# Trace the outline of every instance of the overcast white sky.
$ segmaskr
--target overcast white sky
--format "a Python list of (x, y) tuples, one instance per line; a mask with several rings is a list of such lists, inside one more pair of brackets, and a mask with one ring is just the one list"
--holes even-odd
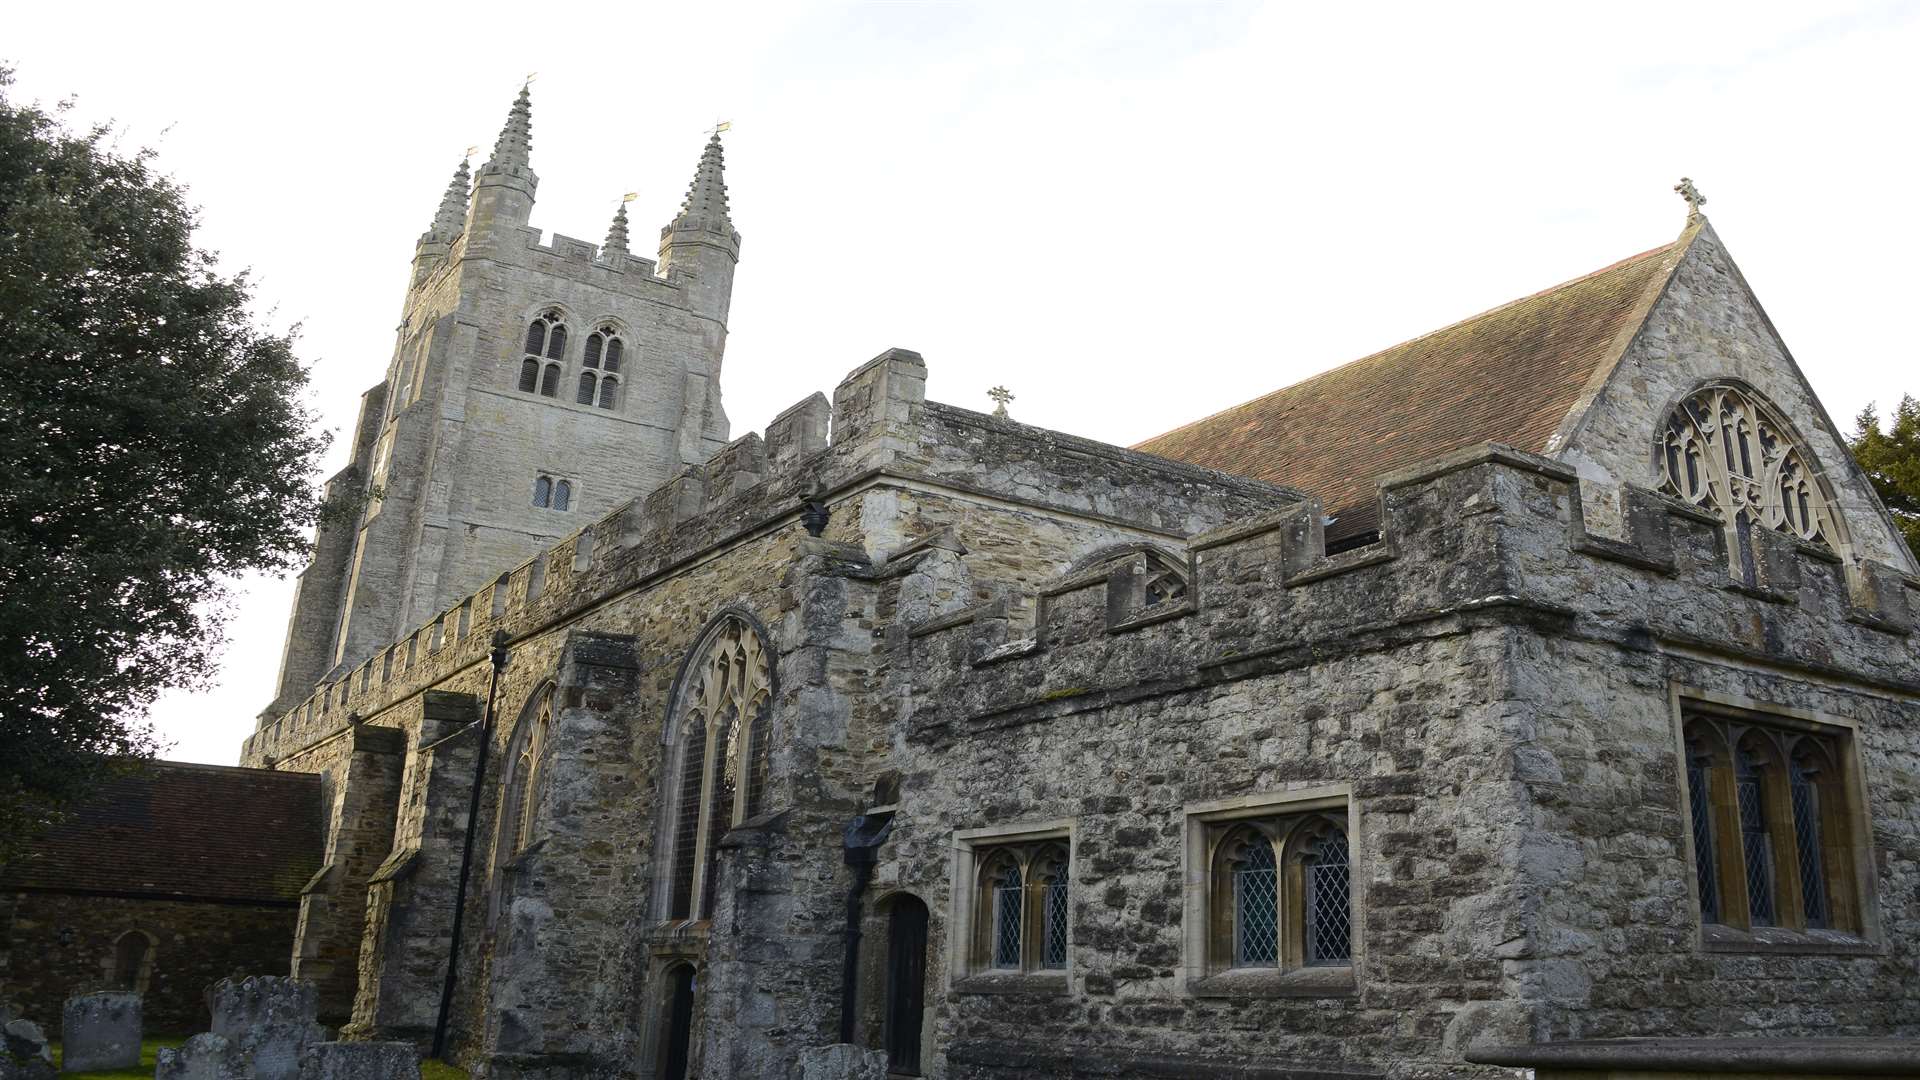
[[(255, 276), (265, 318), (300, 325), (319, 410), (341, 437), (326, 471), (340, 467), (358, 395), (384, 373), (413, 250), (464, 147), (490, 147), (523, 76), (534, 71), (535, 225), (598, 242), (621, 192), (633, 191), (635, 250), (678, 206), (708, 126), (725, 118), (733, 218), (744, 237), (722, 390), (738, 436), (891, 345), (927, 356), (932, 398), (981, 409), (996, 382), (1013, 388), (1018, 419), (1125, 444), (1672, 239), (1684, 222), (1674, 181), (1689, 174), (1709, 197), (1708, 213), (1837, 421), (1920, 388), (1910, 327), (1920, 236), (1914, 125), (1920, 86), (1920, 3), (1214, 4), (996, 4), (216, 5), (36, 4), (10, 8), (0, 59), (18, 68), (18, 99), (78, 97), (78, 119), (116, 121), (127, 148), (149, 145), (204, 209), (201, 241)], [(153, 714), (177, 759), (229, 764), (272, 690), (292, 583), (245, 581), (217, 689), (165, 697)]]

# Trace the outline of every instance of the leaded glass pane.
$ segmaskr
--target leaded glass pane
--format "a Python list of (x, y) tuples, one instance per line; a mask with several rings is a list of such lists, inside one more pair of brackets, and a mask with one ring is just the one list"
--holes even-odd
[(616, 337), (608, 339), (605, 354), (604, 370), (610, 373), (615, 373), (619, 371), (623, 350), (622, 340)]
[(1307, 962), (1319, 964), (1347, 963), (1351, 958), (1350, 878), (1345, 837), (1332, 836), (1315, 843), (1305, 869), (1307, 894), (1306, 943)]
[(542, 396), (552, 397), (556, 396), (560, 373), (560, 367), (556, 364), (550, 364), (544, 369), (540, 390)]
[(576, 404), (591, 405), (595, 400), (597, 385), (596, 376), (591, 372), (582, 372), (579, 378), (576, 399)]
[(1826, 891), (1820, 848), (1818, 814), (1818, 792), (1810, 776), (1797, 762), (1793, 765), (1790, 788), (1804, 912), (1808, 926), (1825, 927), (1828, 920)]
[(1702, 917), (1707, 921), (1719, 921), (1719, 908), (1709, 798), (1709, 781), (1705, 759), (1690, 758), (1687, 769), (1691, 825), (1693, 837), (1697, 888)]
[(603, 338), (599, 333), (589, 334), (583, 353), (583, 366), (589, 368), (599, 368), (603, 344)]
[(1278, 961), (1278, 926), (1277, 887), (1274, 856), (1271, 846), (1264, 838), (1256, 838), (1246, 845), (1242, 859), (1233, 869), (1234, 965), (1238, 967), (1275, 966)]
[(1064, 865), (1058, 874), (1046, 884), (1044, 893), (1043, 918), (1042, 968), (1063, 969), (1066, 965), (1068, 922), (1068, 879)]
[(543, 321), (535, 319), (529, 326), (525, 343), (524, 352), (538, 356), (542, 351), (546, 333), (546, 325)]
[(540, 365), (537, 360), (527, 359), (522, 364), (518, 385), (518, 389), (522, 392), (534, 392), (537, 388), (540, 372)]
[(1740, 756), (1736, 788), (1741, 827), (1750, 919), (1754, 925), (1771, 925), (1774, 921), (1773, 885), (1774, 881), (1771, 846), (1768, 837), (1762, 779), (1750, 758), (1743, 751)]
[(606, 409), (612, 409), (615, 404), (618, 382), (615, 378), (609, 376), (602, 379), (599, 395), (599, 407)]
[(1018, 969), (1021, 961), (1022, 877), (1018, 866), (1008, 865), (1002, 873), (993, 880), (993, 967)]
[(563, 359), (567, 337), (567, 328), (563, 325), (555, 325), (550, 332), (547, 345), (546, 356), (551, 359)]

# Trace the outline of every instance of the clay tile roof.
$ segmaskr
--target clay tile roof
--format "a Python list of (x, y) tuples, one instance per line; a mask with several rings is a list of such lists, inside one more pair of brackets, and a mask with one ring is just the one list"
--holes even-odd
[(1375, 479), (1385, 473), (1431, 461), (1459, 448), (1492, 441), (1539, 453), (1576, 403), (1590, 380), (1625, 347), (1686, 247), (1686, 238), (1321, 374), (1140, 443), (1135, 449), (1251, 478), (1303, 488), (1317, 496), (1336, 521), (1327, 531), (1330, 538), (1350, 537), (1378, 527)]
[(0, 888), (258, 902), (298, 902), (303, 886), (320, 867), (324, 849), (320, 778), (316, 775), (161, 761), (106, 781), (93, 797), (34, 844), (27, 857), (0, 871)]

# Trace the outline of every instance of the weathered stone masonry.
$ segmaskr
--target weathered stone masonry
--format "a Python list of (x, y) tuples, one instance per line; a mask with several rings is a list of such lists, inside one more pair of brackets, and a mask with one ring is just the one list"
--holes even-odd
[[(246, 760), (343, 775), (352, 756), (330, 746), (357, 730), (398, 729), (408, 746), (404, 778), (386, 808), (367, 798), (369, 820), (396, 819), (392, 850), (357, 888), (369, 895), (353, 1024), (366, 1035), (420, 1039), (432, 1023), (492, 632), (512, 639), (491, 755), (494, 776), (521, 718), (552, 688), (555, 723), (532, 848), (499, 869), (476, 861), (457, 1009), (461, 1054), (496, 1071), (649, 1073), (660, 1052), (661, 973), (686, 960), (701, 970), (694, 1057), (701, 1075), (780, 1075), (802, 1048), (835, 1041), (846, 876), (840, 828), (884, 792), (897, 808), (867, 910), (909, 893), (931, 909), (924, 1063), (932, 1076), (1047, 1075), (1092, 1068), (1132, 1075), (1293, 1063), (1410, 1074), (1458, 1072), (1468, 1042), (1651, 1032), (1917, 1033), (1912, 946), (1920, 860), (1913, 579), (1765, 532), (1755, 534), (1756, 586), (1734, 581), (1722, 525), (1696, 508), (1629, 487), (1616, 537), (1588, 531), (1575, 475), (1555, 461), (1494, 447), (1384, 482), (1380, 543), (1327, 558), (1316, 505), (1300, 495), (923, 401), (919, 358), (896, 351), (853, 373), (828, 405), (818, 396), (519, 568), (319, 692), (247, 741)], [(1851, 728), (1872, 818), (1868, 925), (1852, 939), (1705, 948), (1690, 894), (1674, 701), (1685, 694), (1765, 706)], [(1187, 809), (1240, 795), (1340, 791), (1352, 824), (1355, 935), (1351, 967), (1239, 991), (1209, 984), (1185, 928)], [(651, 855), (664, 827), (663, 725), (686, 652), (723, 610), (750, 613), (776, 653), (768, 812), (724, 837), (713, 917), (688, 925), (661, 919)], [(1072, 823), (1071, 954), (1061, 979), (983, 981), (950, 970), (956, 832), (1056, 820)], [(1187, 595), (1148, 607), (1134, 585), (1148, 548), (1187, 566)], [(857, 1037), (877, 1046), (882, 980), (869, 962)], [(809, 495), (833, 511), (823, 538), (806, 537), (798, 518)], [(481, 806), (479, 852), (493, 850), (498, 789)]]

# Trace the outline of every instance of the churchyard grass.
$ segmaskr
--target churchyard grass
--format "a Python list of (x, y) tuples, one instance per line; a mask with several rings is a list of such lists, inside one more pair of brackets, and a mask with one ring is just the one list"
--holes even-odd
[[(186, 1041), (186, 1036), (165, 1036), (142, 1040), (140, 1067), (79, 1073), (60, 1073), (61, 1080), (148, 1080), (154, 1075), (157, 1051), (162, 1048), (177, 1047)], [(62, 1048), (60, 1043), (54, 1042), (50, 1046), (56, 1070), (62, 1064)]]

